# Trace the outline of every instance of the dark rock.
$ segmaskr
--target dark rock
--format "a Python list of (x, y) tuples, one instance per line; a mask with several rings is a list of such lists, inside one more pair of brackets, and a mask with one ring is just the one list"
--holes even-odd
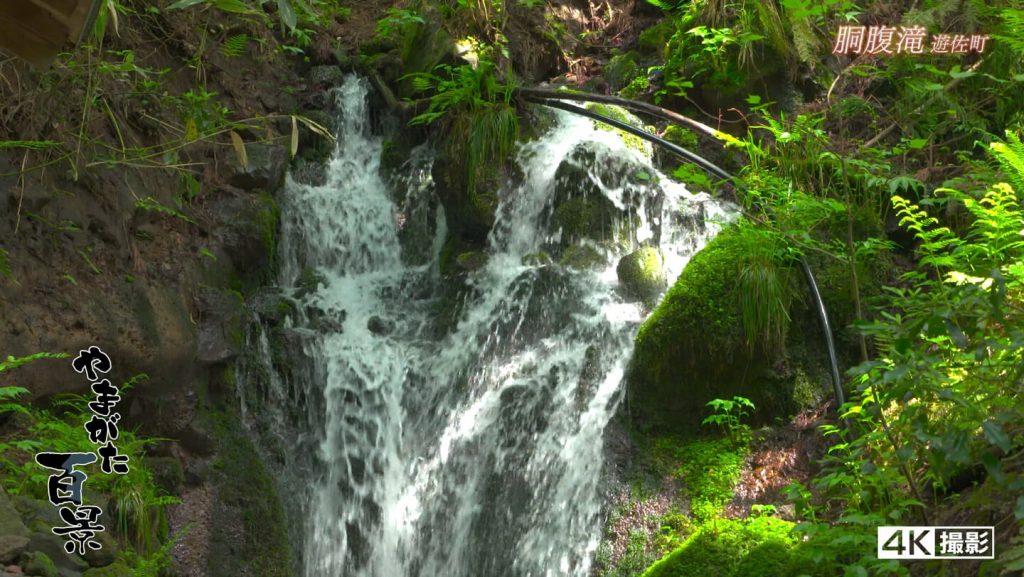
[(235, 292), (204, 287), (199, 294), (198, 306), (201, 317), (197, 334), (197, 360), (203, 364), (215, 364), (224, 362), (234, 358), (239, 354), (242, 343), (242, 332), (244, 324), (244, 305), (239, 294)]
[(203, 485), (209, 477), (210, 473), (210, 466), (208, 462), (204, 460), (194, 459), (190, 459), (186, 464), (184, 470), (184, 480), (187, 485), (193, 487)]
[(0, 564), (5, 564), (14, 562), (26, 549), (29, 544), (29, 539), (23, 536), (9, 535), (0, 535)]
[(23, 537), (27, 537), (30, 533), (23, 523), (21, 515), (3, 489), (0, 489), (0, 535), (6, 535)]
[(301, 155), (296, 158), (292, 168), (291, 174), (295, 182), (312, 186), (323, 186), (327, 182), (326, 170), (324, 164), (314, 159), (307, 159)]
[(394, 331), (395, 323), (392, 319), (387, 319), (374, 315), (368, 321), (367, 328), (371, 333), (382, 336), (387, 335)]
[(113, 563), (117, 556), (119, 549), (117, 542), (107, 531), (96, 533), (95, 540), (101, 545), (101, 549), (91, 549), (87, 548), (83, 556), (90, 567), (105, 567)]
[(488, 255), (482, 251), (469, 251), (459, 254), (456, 258), (456, 266), (460, 269), (467, 272), (472, 272), (480, 269), (484, 267), (488, 260)]
[(344, 73), (339, 66), (327, 65), (321, 65), (312, 67), (309, 73), (309, 78), (311, 82), (319, 88), (333, 88), (341, 85), (344, 78)]
[(147, 457), (145, 460), (147, 466), (153, 474), (153, 483), (168, 495), (180, 495), (185, 476), (181, 462), (177, 457)]
[(90, 567), (82, 558), (76, 555), (69, 555), (64, 548), (64, 540), (52, 533), (36, 532), (30, 536), (29, 550), (43, 553), (53, 561), (59, 571), (63, 574), (65, 570), (80, 573)]
[(266, 287), (258, 290), (249, 300), (247, 305), (259, 318), (262, 322), (277, 325), (282, 324), (287, 317), (294, 314), (296, 310), (296, 305), (294, 301), (283, 294), (279, 288), (273, 287)]
[(288, 151), (282, 145), (259, 143), (246, 143), (247, 165), (243, 167), (236, 157), (226, 167), (225, 181), (233, 186), (250, 191), (258, 189), (273, 193), (280, 189), (283, 183), (289, 160)]
[(217, 222), (215, 237), (216, 245), (226, 258), (218, 257), (218, 261), (207, 264), (207, 284), (215, 286), (228, 286), (244, 291), (259, 286), (271, 276), (276, 249), (278, 220), (278, 209), (276, 200), (269, 194), (239, 196), (219, 201), (212, 210)]
[(62, 523), (57, 509), (46, 500), (42, 499), (35, 499), (22, 495), (11, 497), (11, 501), (21, 516), (25, 524), (29, 527), (29, 531), (24, 535), (27, 536), (33, 531), (47, 532), (53, 527)]

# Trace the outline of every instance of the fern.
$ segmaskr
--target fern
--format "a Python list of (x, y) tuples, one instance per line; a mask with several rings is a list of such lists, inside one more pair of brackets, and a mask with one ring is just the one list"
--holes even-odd
[(1000, 14), (1003, 24), (1003, 29), (1008, 33), (1004, 34), (993, 35), (993, 38), (1007, 47), (1018, 56), (1024, 56), (1024, 23), (1024, 10), (1016, 9), (1003, 9)]
[(1016, 191), (1024, 191), (1024, 144), (1014, 132), (1006, 130), (1006, 142), (994, 142), (990, 144), (990, 148), (996, 160), (1002, 169), (1007, 180)]
[(221, 44), (220, 50), (221, 54), (228, 58), (233, 58), (238, 57), (246, 53), (250, 39), (248, 35), (244, 33), (230, 37)]
[(922, 243), (918, 250), (922, 256), (919, 263), (923, 266), (931, 266), (939, 271), (956, 266), (958, 260), (952, 255), (952, 251), (960, 247), (963, 242), (948, 227), (938, 226), (939, 221), (916, 205), (897, 195), (893, 195), (892, 202), (900, 219), (900, 224), (912, 232)]

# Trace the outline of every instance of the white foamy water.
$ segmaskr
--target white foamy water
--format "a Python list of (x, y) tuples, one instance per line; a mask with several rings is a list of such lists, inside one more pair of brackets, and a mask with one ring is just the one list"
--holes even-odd
[[(721, 204), (666, 180), (610, 131), (595, 130), (589, 120), (559, 112), (554, 128), (518, 151), (522, 180), (503, 189), (485, 265), (469, 274), (458, 293), (437, 268), (447, 231), (429, 179), (430, 154), (417, 154), (400, 179), (385, 182), (379, 175), (382, 138), (370, 131), (366, 81), (350, 76), (336, 92), (340, 138), (322, 187), (288, 182), (282, 203), (281, 283), (299, 312), (276, 329), (288, 337), (287, 360), (274, 355), (269, 325), (251, 345), (261, 347), (267, 363), (245, 367), (240, 392), (248, 423), (265, 445), (279, 447), (277, 472), (299, 536), (303, 570), (308, 577), (524, 577), (588, 575), (602, 526), (600, 489), (604, 430), (617, 409), (636, 330), (647, 312), (638, 301), (623, 295), (614, 271), (618, 258), (636, 246), (594, 243), (607, 257), (601, 271), (576, 271), (526, 256), (560, 250), (552, 215), (558, 168), (583, 146), (591, 153), (585, 184), (633, 215), (632, 245), (645, 240), (659, 246), (671, 280), (730, 216)], [(651, 176), (642, 184), (618, 178), (605, 183), (603, 165), (610, 158)], [(299, 296), (294, 288), (313, 269), (325, 279), (318, 289)], [(402, 258), (411, 245), (431, 248), (429, 259)], [(399, 213), (429, 215), (401, 227)], [(449, 326), (437, 320), (457, 309), (459, 321)], [(416, 233), (414, 242), (402, 242), (403, 235)]]

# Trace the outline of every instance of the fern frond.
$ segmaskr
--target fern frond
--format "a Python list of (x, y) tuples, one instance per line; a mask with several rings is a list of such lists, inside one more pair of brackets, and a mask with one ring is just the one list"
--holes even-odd
[(243, 55), (247, 50), (250, 39), (248, 35), (244, 33), (230, 37), (221, 44), (220, 50), (221, 54), (229, 58), (234, 58)]
[(990, 147), (996, 160), (1002, 169), (1007, 180), (1016, 191), (1024, 191), (1024, 144), (1014, 132), (1007, 130), (1005, 142), (991, 142)]

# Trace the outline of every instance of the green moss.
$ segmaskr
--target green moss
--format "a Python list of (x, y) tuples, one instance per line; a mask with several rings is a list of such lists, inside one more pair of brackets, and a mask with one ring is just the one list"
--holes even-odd
[(563, 240), (570, 242), (584, 238), (591, 238), (610, 228), (612, 223), (608, 213), (600, 199), (594, 198), (577, 197), (568, 199), (557, 207), (554, 214), (554, 223), (562, 229)]
[(637, 76), (639, 69), (636, 60), (637, 56), (635, 52), (629, 52), (627, 53), (613, 56), (604, 67), (603, 71), (603, 75), (613, 91), (618, 91), (627, 85)]
[(59, 577), (59, 572), (53, 561), (44, 553), (38, 551), (26, 554), (25, 559), (22, 563), (22, 568), (25, 574), (29, 576), (44, 577)]
[(655, 55), (662, 56), (669, 40), (675, 32), (673, 19), (669, 18), (664, 18), (655, 25), (643, 30), (638, 37), (638, 46), (641, 53), (647, 55)]
[(262, 191), (259, 198), (262, 205), (258, 214), (261, 237), (263, 241), (269, 265), (261, 276), (267, 281), (272, 274), (275, 268), (277, 249), (278, 228), (280, 216), (278, 203), (273, 195)]
[(628, 292), (642, 299), (646, 302), (651, 303), (664, 287), (666, 281), (663, 269), (663, 260), (658, 250), (652, 247), (643, 247), (623, 257), (620, 261), (616, 269), (619, 281)]
[(680, 448), (680, 459), (683, 464), (674, 473), (685, 483), (686, 491), (691, 501), (691, 513), (696, 520), (701, 523), (707, 522), (721, 514), (733, 497), (735, 488), (740, 479), (744, 460), (749, 450), (745, 445), (738, 446), (725, 439), (701, 439), (684, 444)]
[(799, 541), (790, 532), (795, 524), (770, 517), (758, 517), (744, 520), (730, 520), (720, 519), (705, 525), (680, 547), (647, 569), (641, 577), (775, 577), (805, 573), (808, 565), (801, 558), (798, 551)]
[[(598, 114), (624, 123), (637, 128), (646, 129), (641, 121), (622, 107), (597, 103), (587, 103), (586, 109)], [(635, 150), (647, 158), (651, 158), (653, 151), (651, 143), (640, 137), (617, 128), (612, 127), (600, 122), (595, 121), (595, 126), (600, 130), (612, 131), (619, 134), (627, 147)]]
[(107, 566), (88, 569), (83, 573), (83, 577), (133, 577), (133, 572), (131, 568), (121, 560), (119, 560)]
[(650, 79), (646, 76), (637, 76), (619, 91), (619, 95), (625, 98), (632, 99), (639, 99), (650, 87)]
[(486, 265), (488, 257), (486, 253), (482, 251), (468, 251), (459, 254), (456, 258), (456, 265), (461, 269), (467, 271), (474, 271), (479, 269)]
[(635, 425), (643, 429), (695, 432), (706, 413), (705, 404), (714, 399), (742, 396), (752, 400), (757, 408), (753, 420), (764, 422), (777, 415), (786, 415), (794, 410), (791, 386), (779, 369), (785, 366), (783, 355), (747, 345), (742, 319), (745, 294), (738, 289), (744, 264), (765, 239), (747, 223), (725, 229), (693, 258), (639, 331), (630, 370), (630, 399)]
[(681, 127), (677, 125), (669, 125), (661, 136), (668, 141), (690, 150), (695, 150), (698, 145), (698, 138), (695, 132)]
[[(272, 577), (292, 575), (292, 565), (284, 512), (273, 480), (264, 467), (263, 456), (252, 444), (235, 414), (228, 412), (210, 413), (219, 452), (214, 465), (217, 496), (214, 526), (211, 531), (211, 551), (208, 573), (215, 577), (244, 574)], [(230, 526), (237, 522), (242, 528), (241, 539), (235, 539)]]
[(546, 251), (538, 251), (538, 252), (527, 254), (522, 259), (522, 264), (525, 266), (545, 266), (550, 264), (553, 262), (551, 257)]

